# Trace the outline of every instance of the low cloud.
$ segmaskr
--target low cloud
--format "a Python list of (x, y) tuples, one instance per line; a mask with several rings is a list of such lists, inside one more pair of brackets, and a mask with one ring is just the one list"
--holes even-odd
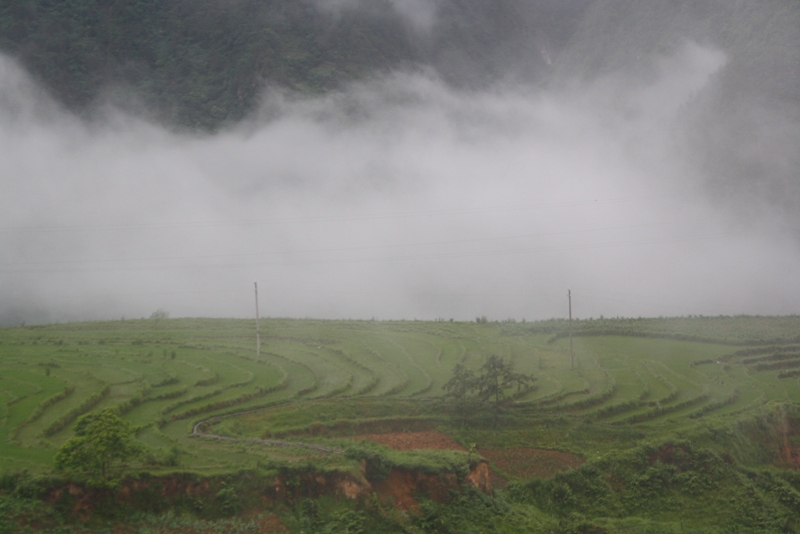
[(566, 315), (566, 291), (571, 288), (576, 316), (799, 313), (800, 282), (788, 266), (799, 264), (800, 252), (783, 216), (742, 217), (738, 207), (707, 193), (708, 176), (683, 152), (679, 117), (727, 61), (720, 51), (689, 44), (653, 65), (654, 76), (645, 83), (610, 77), (582, 87), (554, 93), (517, 85), (478, 91), (453, 90), (429, 72), (407, 72), (362, 82), (325, 97), (301, 98), (276, 92), (265, 95), (262, 110), (236, 129), (210, 136), (184, 136), (112, 110), (91, 121), (78, 120), (47, 99), (8, 57), (0, 61), (0, 143), (3, 193), (0, 197), (0, 323), (150, 316), (158, 308), (177, 316), (251, 317), (254, 313), (253, 282), (258, 282), (262, 315), (295, 317), (470, 320), (483, 314), (493, 319), (537, 319)]
[[(403, 20), (416, 30), (425, 33), (430, 32), (436, 23), (438, 15), (438, 9), (434, 0), (388, 0), (388, 6)], [(335, 15), (339, 15), (343, 10), (370, 9), (374, 7), (374, 0), (315, 0), (315, 4), (321, 11)], [(379, 11), (383, 6), (378, 6)]]

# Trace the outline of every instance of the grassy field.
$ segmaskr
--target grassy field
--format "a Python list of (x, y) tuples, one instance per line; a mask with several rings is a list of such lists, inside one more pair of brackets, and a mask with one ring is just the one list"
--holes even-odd
[[(244, 320), (160, 319), (21, 327), (0, 330), (0, 392), (2, 413), (0, 467), (49, 467), (53, 453), (71, 434), (71, 425), (81, 413), (114, 405), (139, 430), (140, 438), (152, 447), (198, 448), (189, 437), (194, 423), (214, 416), (290, 403), (291, 416), (286, 418), (287, 408), (269, 409), (221, 425), (254, 435), (279, 435), (345, 420), (411, 417), (429, 419), (432, 425), (447, 425), (450, 418), (434, 402), (458, 361), (476, 370), (491, 353), (511, 359), (516, 370), (537, 376), (536, 387), (517, 400), (509, 413), (537, 420), (558, 418), (605, 427), (610, 433), (642, 427), (650, 440), (654, 432), (668, 434), (709, 423), (731, 424), (772, 404), (800, 402), (800, 317), (716, 317), (698, 318), (590, 320), (574, 322), (574, 369), (570, 368), (569, 342), (564, 321), (533, 323), (488, 323), (265, 320), (262, 328), (262, 354), (256, 355), (254, 322)], [(548, 436), (525, 437), (528, 446), (550, 446)], [(561, 447), (583, 452), (578, 443), (562, 442)], [(207, 462), (188, 462), (192, 468), (208, 468)], [(502, 433), (491, 441), (508, 440)]]
[[(144, 468), (154, 474), (187, 471), (205, 476), (312, 463), (320, 469), (354, 471), (352, 458), (309, 448), (264, 446), (247, 440), (279, 439), (345, 450), (359, 434), (393, 431), (438, 430), (467, 448), (472, 444), (503, 458), (520, 448), (557, 449), (600, 464), (627, 452), (681, 439), (724, 455), (737, 465), (770, 469), (790, 462), (799, 440), (793, 429), (781, 433), (768, 425), (781, 413), (795, 413), (800, 399), (800, 317), (694, 317), (688, 318), (583, 320), (573, 323), (574, 369), (570, 365), (570, 343), (566, 321), (471, 323), (399, 321), (330, 321), (271, 319), (262, 321), (261, 354), (256, 354), (254, 321), (205, 319), (156, 319), (0, 328), (0, 472), (49, 472), (56, 451), (72, 434), (73, 423), (82, 414), (111, 406), (136, 427), (137, 438), (149, 448), (149, 462)], [(536, 384), (503, 409), (496, 429), (487, 410), (475, 409), (468, 419), (457, 416), (453, 406), (442, 401), (443, 386), (459, 361), (476, 371), (492, 353), (508, 359), (517, 371), (536, 376)], [(526, 471), (506, 468), (497, 470), (513, 484), (537, 484)], [(203, 431), (237, 440), (223, 441), (192, 437), (192, 428), (204, 420)], [(394, 464), (437, 461), (402, 455), (394, 457)], [(542, 507), (537, 489), (526, 485), (523, 493)]]

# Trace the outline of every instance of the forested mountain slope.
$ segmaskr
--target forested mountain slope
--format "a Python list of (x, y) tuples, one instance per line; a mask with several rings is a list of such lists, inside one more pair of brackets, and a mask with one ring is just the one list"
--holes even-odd
[(547, 67), (546, 55), (565, 45), (589, 0), (566, 3), (550, 0), (499, 0), (494, 2), (443, 0), (434, 3), (381, 0), (366, 2), (328, 2), (309, 0), (211, 0), (207, 1), (109, 0), (29, 1), (3, 0), (0, 4), (0, 48), (18, 59), (66, 105), (82, 111), (101, 98), (173, 124), (210, 129), (238, 120), (252, 110), (264, 86), (275, 86), (308, 93), (330, 90), (350, 80), (398, 67), (431, 66), (453, 84), (480, 85), (507, 76), (537, 79)]
[(318, 94), (344, 87), (349, 82), (397, 69), (428, 69), (452, 86), (475, 89), (501, 83), (532, 83), (555, 94), (577, 88), (580, 92), (609, 78), (622, 85), (645, 83), (660, 75), (659, 66), (687, 45), (720, 54), (724, 63), (670, 119), (669, 141), (677, 146), (682, 161), (695, 175), (690, 180), (757, 217), (772, 210), (791, 220), (791, 231), (800, 236), (800, 181), (796, 178), (800, 162), (800, 25), (800, 3), (796, 0), (571, 0), (369, 0), (212, 0), (204, 1), (108, 0), (28, 1), (0, 0), (0, 51), (13, 56), (66, 107), (86, 115), (107, 101), (134, 114), (174, 127), (212, 131), (237, 123), (258, 107), (266, 89), (275, 88), (295, 94)]

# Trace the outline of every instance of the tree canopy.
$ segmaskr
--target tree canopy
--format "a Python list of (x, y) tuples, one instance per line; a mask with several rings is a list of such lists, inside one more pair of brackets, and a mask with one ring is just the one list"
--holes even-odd
[(67, 441), (56, 454), (55, 459), (57, 470), (85, 474), (94, 482), (108, 482), (120, 474), (127, 462), (137, 457), (142, 451), (141, 445), (134, 440), (134, 428), (119, 416), (114, 408), (107, 408), (101, 411), (88, 413), (77, 420), (75, 427), (75, 436)]
[(490, 355), (480, 368), (477, 374), (461, 363), (455, 366), (451, 377), (443, 386), (446, 398), (454, 399), (465, 421), (470, 409), (470, 405), (476, 403), (481, 404), (490, 403), (493, 410), (493, 423), (496, 427), (500, 412), (510, 399), (509, 392), (515, 390), (519, 392), (524, 388), (530, 387), (535, 382), (535, 377), (514, 371), (513, 364), (509, 361), (497, 355)]

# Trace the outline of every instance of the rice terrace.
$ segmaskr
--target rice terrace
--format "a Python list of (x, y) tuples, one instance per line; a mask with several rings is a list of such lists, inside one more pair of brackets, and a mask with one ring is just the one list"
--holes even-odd
[[(125, 532), (564, 532), (797, 532), (800, 526), (800, 317), (738, 317), (574, 320), (572, 369), (567, 322), (338, 321), (262, 319), (260, 352), (256, 350), (254, 321), (168, 318), (13, 327), (0, 330), (0, 389), (3, 532), (46, 529), (86, 533), (110, 524)], [(108, 413), (108, 409), (130, 425), (139, 453), (107, 477), (79, 469), (54, 469), (58, 452), (75, 434), (76, 423), (86, 414)], [(457, 369), (477, 377), (492, 357), (532, 380), (486, 399), (453, 387)]]

